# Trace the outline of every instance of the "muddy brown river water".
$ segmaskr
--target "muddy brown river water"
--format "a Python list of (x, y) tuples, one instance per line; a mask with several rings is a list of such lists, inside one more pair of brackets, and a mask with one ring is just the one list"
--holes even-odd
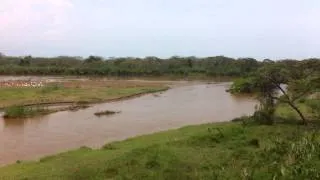
[[(46, 116), (37, 118), (20, 120), (5, 120), (0, 118), (0, 165), (13, 163), (17, 160), (36, 160), (43, 156), (57, 153), (83, 146), (88, 146), (97, 148), (108, 142), (125, 139), (131, 137), (184, 126), (203, 123), (227, 121), (239, 116), (252, 114), (256, 103), (255, 99), (235, 97), (225, 91), (229, 83), (210, 84), (200, 83), (192, 83), (181, 86), (176, 86), (165, 92), (146, 95), (133, 99), (122, 101), (95, 105), (87, 109), (74, 112), (59, 112)], [(108, 110), (121, 111), (121, 113), (112, 116), (96, 117), (94, 113), (103, 110)]]

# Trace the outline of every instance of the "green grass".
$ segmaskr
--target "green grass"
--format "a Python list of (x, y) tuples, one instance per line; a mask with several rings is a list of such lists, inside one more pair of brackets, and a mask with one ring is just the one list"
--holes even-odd
[(81, 102), (85, 101), (90, 103), (104, 101), (142, 93), (150, 93), (167, 89), (168, 88), (161, 85), (157, 86), (123, 87), (83, 87), (85, 88), (55, 86), (51, 87), (31, 88), (0, 88), (0, 107), (6, 107), (16, 105), (32, 104), (43, 103), (68, 102)]
[[(317, 119), (317, 113), (319, 114), (319, 112), (315, 112), (320, 110), (320, 100), (315, 100), (307, 99), (302, 102), (300, 102), (298, 103), (298, 107), (302, 113), (306, 116), (307, 119), (312, 120)], [(289, 105), (284, 103), (285, 104), (280, 104), (277, 106), (275, 114), (280, 117), (289, 119), (294, 120), (301, 120), (297, 112), (292, 109)]]
[(309, 127), (284, 124), (278, 124), (273, 126), (257, 125), (244, 125), (240, 123), (218, 123), (186, 127), (179, 129), (129, 139), (125, 141), (108, 144), (98, 150), (83, 147), (77, 150), (43, 158), (38, 162), (21, 162), (0, 169), (0, 179), (72, 179), (76, 180), (103, 179), (226, 179), (315, 179), (320, 178), (320, 158), (318, 152), (320, 152), (320, 136), (318, 132)]

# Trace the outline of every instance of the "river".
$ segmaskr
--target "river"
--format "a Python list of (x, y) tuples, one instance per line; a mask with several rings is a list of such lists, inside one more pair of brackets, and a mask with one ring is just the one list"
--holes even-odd
[[(13, 163), (17, 160), (36, 160), (43, 156), (57, 153), (85, 146), (97, 148), (108, 142), (120, 140), (139, 135), (181, 127), (187, 125), (199, 124), (211, 122), (216, 122), (227, 121), (239, 116), (252, 114), (256, 103), (254, 99), (243, 97), (234, 97), (225, 91), (229, 83), (219, 83), (215, 84), (199, 83), (188, 83), (184, 85), (174, 86), (166, 92), (145, 95), (138, 98), (115, 102), (99, 104), (94, 105), (90, 108), (74, 112), (65, 111), (56, 113), (46, 116), (30, 119), (6, 120), (0, 118), (0, 165)], [(121, 113), (110, 116), (96, 117), (94, 113), (103, 110), (108, 110), (121, 111)]]

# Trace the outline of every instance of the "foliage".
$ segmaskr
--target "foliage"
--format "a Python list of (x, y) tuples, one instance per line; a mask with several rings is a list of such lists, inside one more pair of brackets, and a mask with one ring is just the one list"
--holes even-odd
[[(276, 104), (285, 103), (289, 105), (300, 117), (302, 121), (306, 124), (307, 120), (305, 116), (299, 108), (296, 101), (300, 101), (310, 94), (319, 91), (319, 71), (318, 67), (314, 67), (307, 65), (310, 63), (314, 64), (318, 62), (312, 60), (308, 61), (304, 61), (300, 62), (304, 68), (299, 67), (294, 61), (285, 61), (284, 64), (291, 64), (288, 66), (283, 67), (283, 64), (272, 63), (268, 62), (254, 73), (248, 77), (235, 80), (230, 89), (230, 93), (254, 93), (258, 94), (258, 99), (260, 103), (259, 109), (254, 116), (263, 121), (268, 120), (271, 125), (274, 119), (275, 108)], [(286, 84), (286, 88), (282, 85)], [(314, 109), (314, 106), (310, 107)]]
[(229, 89), (228, 91), (231, 93), (235, 94), (240, 93), (254, 93), (258, 91), (257, 87), (258, 89), (257, 83), (258, 83), (256, 78), (252, 77), (249, 77), (245, 78), (239, 78), (233, 81), (233, 83)]
[(13, 106), (5, 109), (5, 112), (3, 117), (6, 118), (10, 119), (13, 118), (27, 118), (39, 115), (44, 115), (50, 113), (50, 110), (40, 107), (33, 107), (17, 106)]
[(264, 62), (260, 62), (252, 58), (241, 58), (237, 59), (221, 56), (200, 58), (196, 57), (183, 57), (175, 56), (166, 59), (162, 59), (155, 57), (136, 58), (128, 57), (122, 57), (105, 59), (97, 56), (90, 56), (85, 59), (78, 57), (72, 57), (64, 56), (48, 58), (36, 57), (27, 56), (23, 58), (19, 57), (2, 56), (0, 59), (0, 74), (7, 75), (66, 75), (109, 76), (129, 77), (154, 76), (175, 76), (186, 77), (196, 75), (204, 75), (210, 77), (245, 77), (255, 72), (259, 68), (270, 64), (274, 64), (278, 65), (282, 68), (290, 68), (296, 66), (302, 66), (309, 69), (315, 69), (315, 67), (320, 65), (319, 60), (315, 59), (301, 61), (290, 61), (286, 60), (282, 61), (276, 61), (272, 63)]

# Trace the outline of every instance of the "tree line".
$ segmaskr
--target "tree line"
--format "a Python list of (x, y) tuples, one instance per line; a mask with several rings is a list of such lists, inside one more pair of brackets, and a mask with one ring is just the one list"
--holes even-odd
[(199, 75), (213, 77), (243, 77), (248, 76), (254, 72), (259, 68), (267, 64), (274, 63), (287, 68), (287, 66), (295, 66), (299, 64), (311, 64), (315, 63), (320, 66), (319, 59), (309, 59), (301, 61), (291, 60), (272, 61), (267, 59), (262, 62), (252, 58), (242, 58), (236, 59), (223, 56), (207, 57), (203, 58), (193, 57), (184, 57), (174, 56), (166, 59), (155, 57), (136, 58), (130, 57), (109, 58), (107, 59), (96, 56), (90, 56), (86, 58), (62, 56), (49, 58), (28, 56), (22, 57), (15, 57), (0, 55), (0, 75), (74, 75), (97, 76), (137, 77), (150, 76), (181, 76), (185, 77), (190, 76), (195, 76)]

